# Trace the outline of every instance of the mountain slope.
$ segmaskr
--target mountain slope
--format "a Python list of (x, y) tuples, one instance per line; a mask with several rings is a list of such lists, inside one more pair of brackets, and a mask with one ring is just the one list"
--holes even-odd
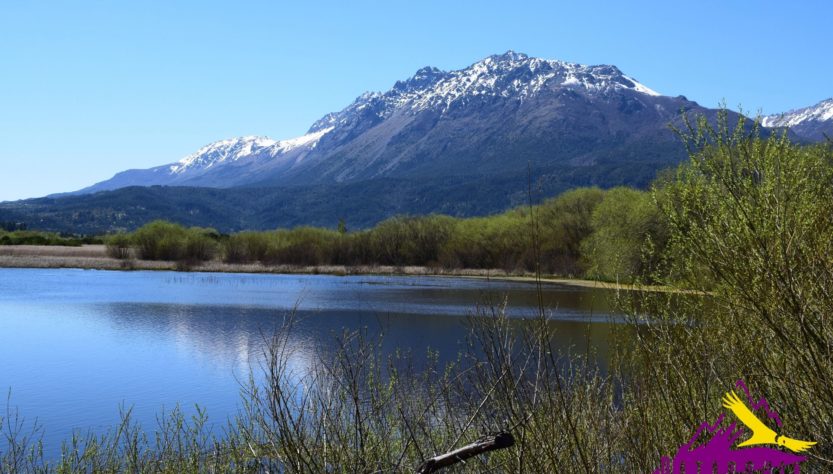
[(247, 183), (246, 178), (253, 181), (257, 169), (256, 162), (295, 158), (301, 159), (314, 148), (318, 140), (327, 129), (289, 140), (276, 141), (265, 137), (248, 136), (218, 141), (205, 146), (178, 162), (143, 170), (128, 170), (117, 174), (109, 180), (95, 184), (77, 192), (82, 194), (133, 186), (172, 185), (193, 184), (211, 187), (231, 187), (235, 185)]
[(784, 113), (767, 116), (762, 118), (762, 126), (773, 128), (788, 128), (798, 136), (803, 139), (810, 141), (821, 141), (825, 139), (825, 135), (833, 140), (833, 97), (812, 106), (794, 110)]
[[(456, 216), (487, 215), (528, 203), (527, 187), (518, 187), (517, 182), (527, 177), (523, 176), (492, 177), (462, 182), (456, 179), (438, 178), (417, 181), (389, 178), (343, 183), (277, 187), (243, 187), (219, 189), (206, 187), (136, 186), (95, 193), (0, 203), (0, 221), (24, 223), (31, 229), (90, 234), (119, 230), (132, 230), (154, 219), (165, 219), (188, 225), (212, 227), (226, 233), (248, 229), (261, 230), (302, 225), (314, 225), (334, 228), (342, 218), (350, 229), (367, 228), (392, 215), (439, 213)], [(583, 176), (580, 181), (570, 173), (541, 176), (533, 180), (533, 200), (537, 201), (578, 185), (592, 185), (605, 178), (605, 170), (600, 169), (597, 176)]]

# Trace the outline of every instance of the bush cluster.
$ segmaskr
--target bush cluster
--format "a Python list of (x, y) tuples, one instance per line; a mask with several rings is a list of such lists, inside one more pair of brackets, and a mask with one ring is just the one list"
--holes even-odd
[(112, 256), (118, 258), (127, 258), (131, 255), (130, 248), (134, 246), (137, 258), (148, 260), (163, 260), (193, 262), (212, 260), (218, 255), (220, 235), (216, 230), (196, 227), (186, 228), (180, 225), (159, 220), (145, 225), (131, 234), (117, 234), (107, 237), (106, 242), (108, 253)]

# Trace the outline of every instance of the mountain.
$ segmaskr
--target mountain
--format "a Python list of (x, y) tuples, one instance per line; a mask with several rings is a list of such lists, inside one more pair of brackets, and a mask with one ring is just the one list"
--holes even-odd
[(612, 66), (591, 66), (534, 58), (512, 51), (484, 59), (464, 69), (449, 72), (430, 67), (421, 68), (409, 79), (396, 82), (388, 92), (364, 93), (342, 111), (329, 114), (312, 124), (306, 135), (288, 140), (274, 140), (264, 137), (243, 137), (211, 143), (178, 162), (145, 170), (129, 170), (81, 191), (87, 193), (130, 186), (175, 185), (224, 188), (257, 185), (296, 185), (349, 182), (388, 177), (411, 179), (438, 176), (458, 176), (464, 181), (476, 177), (525, 172), (529, 163), (547, 171), (561, 167), (590, 167), (604, 163), (615, 163), (625, 168), (639, 162), (655, 168), (679, 160), (682, 153), (667, 125), (676, 119), (681, 109), (705, 114), (709, 111), (682, 97), (664, 97)]
[(810, 141), (821, 141), (825, 139), (825, 135), (833, 140), (833, 97), (812, 106), (794, 110), (784, 113), (767, 116), (762, 118), (762, 125), (766, 127), (775, 128), (788, 128), (798, 136), (803, 139)]
[(408, 79), (396, 82), (388, 91), (364, 93), (344, 109), (316, 120), (304, 136), (286, 140), (249, 136), (215, 142), (174, 163), (143, 170), (129, 170), (73, 194), (0, 204), (0, 221), (26, 221), (31, 228), (88, 232), (135, 227), (155, 217), (229, 230), (311, 224), (334, 226), (342, 217), (351, 228), (362, 228), (397, 213), (420, 214), (439, 212), (463, 217), (497, 212), (525, 203), (530, 176), (536, 200), (576, 186), (647, 186), (659, 170), (677, 165), (686, 153), (668, 124), (681, 124), (682, 113), (714, 119), (717, 113), (681, 96), (663, 96), (611, 65), (586, 65), (536, 58), (511, 51), (485, 58), (462, 70), (446, 71), (424, 66)]

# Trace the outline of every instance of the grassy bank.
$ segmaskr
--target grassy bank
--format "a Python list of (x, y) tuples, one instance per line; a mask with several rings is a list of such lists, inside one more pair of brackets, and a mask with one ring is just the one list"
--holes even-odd
[[(119, 259), (109, 256), (105, 245), (86, 245), (78, 247), (44, 246), (29, 246), (0, 247), (0, 268), (70, 268), (104, 270), (150, 270), (234, 273), (313, 274), (338, 275), (386, 275), (409, 276), (442, 276), (508, 280), (513, 281), (536, 282), (536, 275), (527, 271), (508, 272), (502, 269), (452, 269), (418, 266), (363, 265), (350, 266), (340, 265), (265, 265), (261, 263), (228, 263), (218, 260), (188, 264), (182, 262), (155, 260)], [(635, 285), (543, 275), (540, 281), (544, 282), (582, 287), (614, 289), (638, 289)]]

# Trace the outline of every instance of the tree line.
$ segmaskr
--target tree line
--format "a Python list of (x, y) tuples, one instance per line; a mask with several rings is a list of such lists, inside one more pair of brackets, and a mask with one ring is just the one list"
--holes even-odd
[(442, 215), (392, 217), (369, 229), (349, 232), (342, 224), (337, 230), (308, 226), (270, 231), (245, 231), (226, 236), (211, 228), (187, 227), (164, 221), (153, 221), (133, 232), (113, 235), (107, 238), (108, 252), (115, 257), (198, 262), (216, 259), (229, 263), (247, 263), (309, 265), (365, 265), (424, 266), (451, 269), (502, 269), (508, 271), (536, 271), (538, 264), (543, 273), (613, 279), (629, 279), (643, 272), (647, 262), (642, 258), (644, 245), (663, 246), (666, 232), (659, 215), (659, 211), (651, 192), (622, 187), (605, 190), (593, 187), (571, 190), (537, 205), (519, 207), (500, 214), (483, 217), (458, 218)]
[(104, 241), (101, 237), (93, 236), (83, 236), (51, 232), (29, 230), (25, 230), (25, 226), (17, 226), (9, 225), (7, 226), (0, 226), (0, 245), (41, 245), (64, 246), (80, 246), (86, 244), (100, 244)]

